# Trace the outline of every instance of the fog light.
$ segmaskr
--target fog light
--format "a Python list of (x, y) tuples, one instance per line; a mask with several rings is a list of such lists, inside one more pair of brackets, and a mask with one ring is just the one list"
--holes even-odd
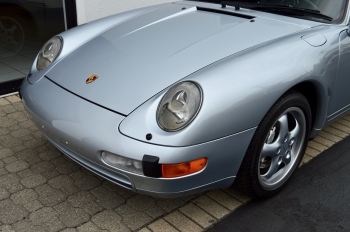
[(176, 164), (162, 164), (162, 176), (165, 178), (171, 178), (183, 176), (191, 174), (197, 172), (201, 170), (206, 166), (207, 162), (207, 158), (202, 158), (200, 159), (188, 162)]
[(104, 151), (103, 153), (102, 151), (102, 157), (103, 161), (110, 165), (115, 167), (121, 169), (139, 174), (143, 174), (142, 163), (142, 161), (132, 159), (121, 156), (108, 152)]

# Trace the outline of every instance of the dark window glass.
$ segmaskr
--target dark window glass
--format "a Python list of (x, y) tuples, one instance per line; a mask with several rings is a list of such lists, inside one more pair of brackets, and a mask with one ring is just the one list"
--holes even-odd
[[(239, 2), (251, 3), (262, 4), (268, 4), (277, 5), (281, 4), (285, 5), (289, 5), (293, 7), (302, 8), (319, 11), (322, 14), (332, 17), (334, 19), (330, 23), (337, 24), (342, 22), (344, 18), (346, 11), (347, 7), (346, 7), (348, 0), (239, 0)], [(219, 4), (224, 1), (218, 0), (196, 0), (194, 1), (204, 2), (215, 3)], [(306, 19), (317, 21), (321, 21), (329, 24), (329, 22), (316, 17), (306, 17)], [(268, 12), (274, 12), (267, 8), (263, 9), (255, 9)], [(300, 17), (300, 15), (288, 15), (295, 17)], [(278, 12), (279, 14), (283, 14), (282, 12)], [(228, 3), (231, 0), (227, 0)]]
[(23, 78), (28, 72), (38, 52), (46, 41), (53, 36), (65, 30), (64, 12), (62, 0), (0, 0), (0, 89), (0, 96), (5, 90), (6, 86), (11, 86), (9, 82), (19, 83), (19, 79)]

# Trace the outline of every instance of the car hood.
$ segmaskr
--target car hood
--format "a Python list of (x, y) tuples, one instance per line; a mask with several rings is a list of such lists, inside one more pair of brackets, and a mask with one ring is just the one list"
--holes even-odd
[[(305, 29), (305, 26), (262, 17), (252, 17), (248, 15), (230, 15), (211, 12), (195, 6), (187, 6), (175, 4), (169, 4), (128, 20), (97, 36), (77, 49), (59, 62), (54, 68), (47, 73), (47, 77), (62, 87), (88, 100), (120, 113), (127, 115), (148, 99), (174, 83), (204, 67), (233, 54), (273, 39)], [(92, 83), (86, 85), (86, 81), (92, 74), (96, 74), (99, 78)]]

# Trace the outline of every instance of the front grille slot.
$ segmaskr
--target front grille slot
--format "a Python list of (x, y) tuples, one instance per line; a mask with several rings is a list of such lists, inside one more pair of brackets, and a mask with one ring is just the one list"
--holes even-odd
[(248, 15), (240, 14), (233, 12), (216, 9), (206, 8), (201, 7), (197, 7), (197, 10), (200, 11), (204, 11), (209, 12), (222, 14), (238, 17), (248, 19), (253, 19), (256, 17)]

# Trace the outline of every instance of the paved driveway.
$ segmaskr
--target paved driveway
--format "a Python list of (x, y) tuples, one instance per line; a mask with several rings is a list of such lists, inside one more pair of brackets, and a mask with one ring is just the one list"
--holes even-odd
[[(197, 195), (170, 200), (158, 199), (133, 193), (114, 184), (94, 174), (78, 165), (62, 154), (45, 139), (28, 118), (23, 108), (23, 105), (18, 96), (14, 95), (6, 98), (0, 98), (0, 231), (129, 231), (202, 231), (210, 227), (241, 205), (250, 199), (241, 195), (231, 188), (223, 190), (216, 190)], [(312, 158), (347, 136), (350, 132), (350, 115), (345, 117), (324, 130), (319, 137), (310, 142), (302, 164), (309, 162)]]

